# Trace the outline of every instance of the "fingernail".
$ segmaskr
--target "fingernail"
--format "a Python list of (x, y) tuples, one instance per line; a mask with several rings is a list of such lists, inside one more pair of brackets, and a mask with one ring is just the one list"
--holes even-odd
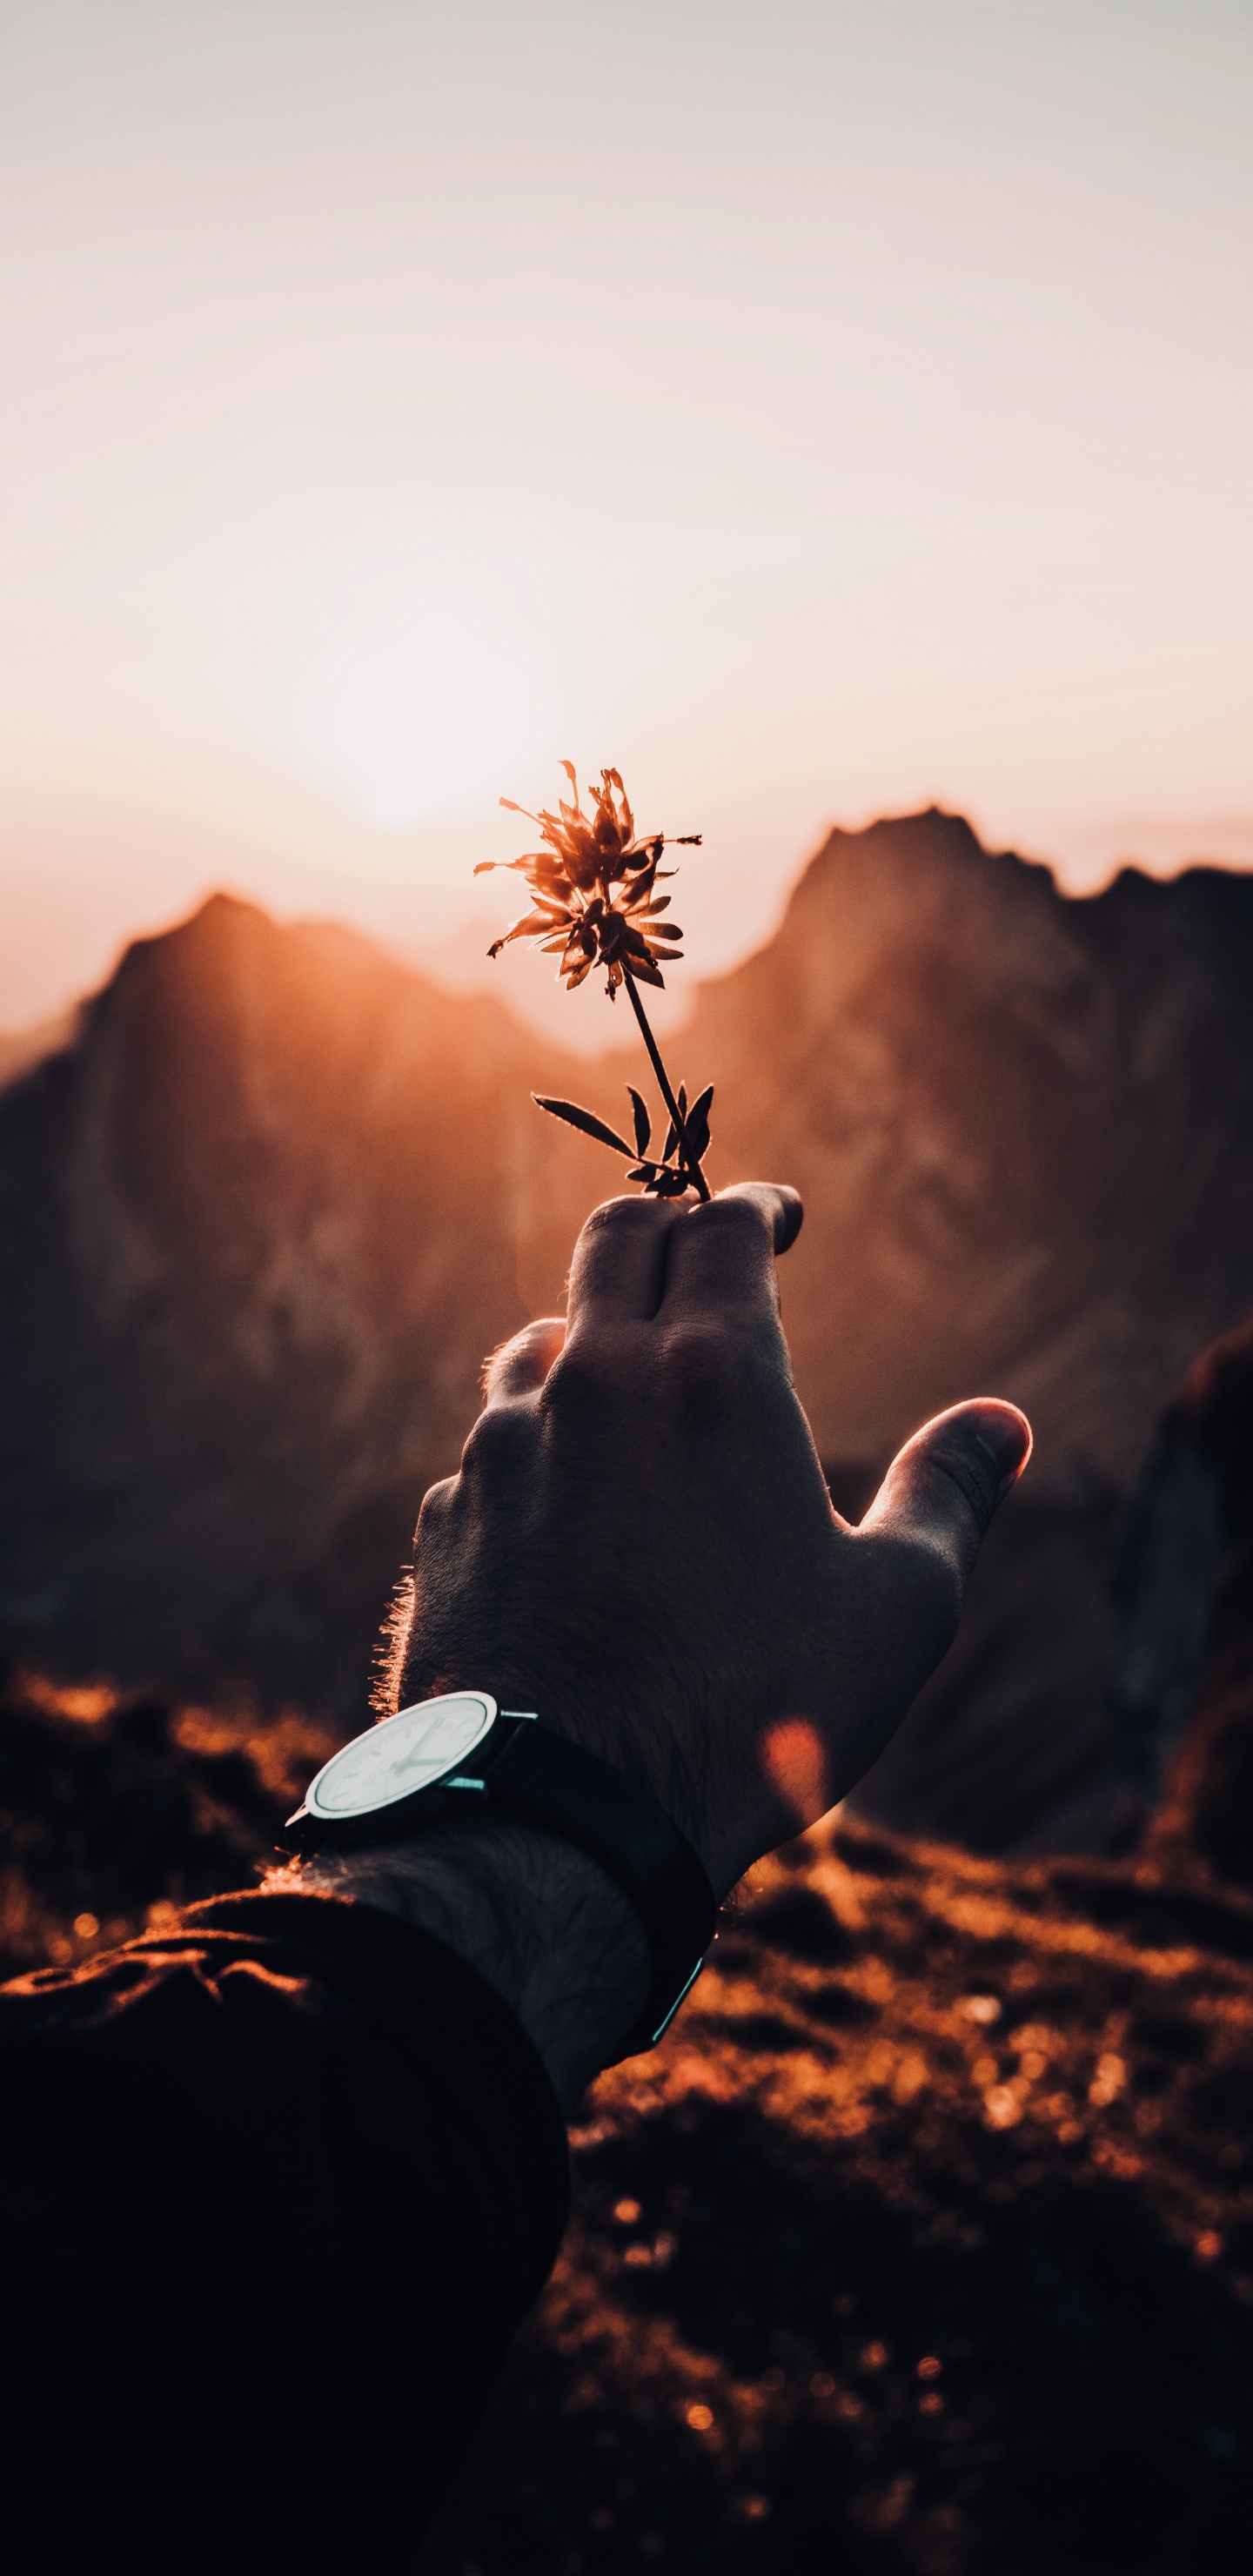
[(991, 1461), (998, 1478), (1000, 1499), (1004, 1496), (1018, 1480), (1029, 1458), (1033, 1442), (1031, 1428), (1025, 1417), (1007, 1407), (982, 1416), (975, 1435)]
[(804, 1216), (804, 1208), (798, 1192), (786, 1185), (776, 1185), (782, 1204), (775, 1220), (775, 1253), (779, 1258), (794, 1244), (801, 1229)]

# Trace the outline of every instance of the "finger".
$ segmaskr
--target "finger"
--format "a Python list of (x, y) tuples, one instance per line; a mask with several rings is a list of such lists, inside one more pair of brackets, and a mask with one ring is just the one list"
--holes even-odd
[(564, 1343), (566, 1326), (562, 1317), (545, 1317), (530, 1323), (493, 1352), (484, 1364), (483, 1387), (485, 1406), (528, 1394), (543, 1384)]
[(804, 1215), (799, 1194), (784, 1185), (741, 1183), (719, 1193), (711, 1202), (683, 1208), (667, 1246), (665, 1313), (670, 1320), (685, 1310), (705, 1314), (729, 1310), (777, 1313), (776, 1257), (795, 1241)]
[(589, 1216), (576, 1244), (569, 1281), (568, 1316), (570, 1328), (604, 1321), (650, 1320), (660, 1305), (665, 1276), (667, 1239), (684, 1214), (679, 1204), (640, 1197), (621, 1197), (602, 1204)]
[(1015, 1405), (984, 1397), (953, 1408), (928, 1422), (897, 1455), (860, 1529), (923, 1543), (944, 1558), (964, 1586), (996, 1509), (1020, 1477), (1032, 1451), (1032, 1433), (1027, 1419)]
[(789, 1185), (751, 1182), (733, 1185), (718, 1196), (725, 1197), (748, 1195), (765, 1199), (771, 1209), (773, 1229), (773, 1249), (777, 1260), (792, 1248), (800, 1233), (804, 1218), (804, 1206), (799, 1193)]

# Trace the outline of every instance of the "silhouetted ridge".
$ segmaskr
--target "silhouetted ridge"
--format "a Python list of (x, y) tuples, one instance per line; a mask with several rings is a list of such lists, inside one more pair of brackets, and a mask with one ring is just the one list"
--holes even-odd
[[(225, 1674), (360, 1715), (370, 1647), (425, 1481), (452, 1469), (475, 1406), (481, 1355), (529, 1314), (555, 1308), (580, 1219), (621, 1181), (611, 1157), (535, 1115), (531, 1091), (578, 1097), (618, 1120), (634, 1055), (576, 1067), (486, 999), (454, 1000), (356, 936), (325, 925), (280, 929), (253, 906), (218, 895), (172, 932), (136, 943), (67, 1046), (0, 1092), (0, 1643), (66, 1666), (207, 1689)], [(736, 971), (704, 987), (673, 1052), (678, 1075), (717, 1086), (711, 1177), (778, 1172), (803, 1190), (807, 1225), (781, 1276), (799, 1384), (837, 1491), (864, 1493), (900, 1438), (932, 1410), (975, 1391), (1024, 1402), (1038, 1431), (1029, 1495), (1055, 1535), (1020, 1556), (1047, 1649), (1026, 1673), (1006, 1633), (962, 1689), (1013, 1715), (1018, 1780), (992, 1795), (978, 1833), (1015, 1840), (1014, 1797), (1091, 1831), (1107, 1621), (1096, 1557), (1162, 1403), (1196, 1353), (1253, 1301), (1252, 881), (1203, 869), (1163, 886), (1128, 870), (1097, 899), (1063, 898), (1044, 867), (985, 851), (962, 820), (935, 811), (831, 836), (802, 878), (775, 939)]]

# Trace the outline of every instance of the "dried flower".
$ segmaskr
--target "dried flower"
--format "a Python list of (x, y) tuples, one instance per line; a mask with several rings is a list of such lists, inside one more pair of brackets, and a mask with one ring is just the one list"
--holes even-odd
[[(660, 964), (681, 957), (679, 926), (659, 921), (672, 899), (656, 891), (658, 881), (677, 872), (659, 867), (668, 836), (658, 833), (639, 836), (619, 771), (602, 768), (600, 786), (589, 789), (594, 814), (583, 814), (574, 765), (563, 761), (574, 801), (534, 815), (503, 796), (501, 806), (537, 822), (544, 847), (510, 862), (480, 862), (476, 876), (503, 865), (525, 875), (533, 897), (533, 910), (519, 917), (487, 951), (493, 959), (514, 939), (535, 939), (544, 952), (559, 955), (558, 977), (573, 991), (599, 963), (606, 968), (606, 990), (611, 1001), (625, 985), (669, 1113), (670, 1125), (660, 1160), (648, 1158), (652, 1122), (641, 1096), (629, 1085), (635, 1135), (634, 1149), (592, 1113), (569, 1102), (537, 1098), (538, 1106), (625, 1156), (646, 1193), (673, 1198), (693, 1186), (703, 1200), (710, 1195), (700, 1166), (709, 1141), (710, 1087), (688, 1112), (685, 1091), (673, 1092), (636, 987), (640, 981), (665, 989)], [(678, 836), (678, 845), (700, 846), (701, 834)]]
[[(607, 992), (614, 999), (628, 965), (636, 978), (663, 988), (659, 962), (683, 954), (668, 944), (683, 937), (677, 925), (659, 923), (658, 916), (669, 908), (671, 896), (654, 892), (658, 879), (676, 872), (659, 868), (666, 835), (636, 836), (633, 814), (617, 769), (603, 769), (601, 786), (589, 789), (595, 816), (583, 815), (574, 765), (563, 760), (574, 802), (560, 801), (557, 816), (545, 809), (535, 816), (504, 797), (501, 806), (537, 822), (545, 848), (509, 862), (480, 862), (476, 876), (500, 865), (525, 874), (537, 908), (519, 917), (487, 951), (492, 958), (516, 938), (536, 938), (546, 953), (561, 953), (558, 975), (572, 991), (599, 962), (607, 967)], [(702, 835), (686, 835), (679, 842), (699, 846)]]

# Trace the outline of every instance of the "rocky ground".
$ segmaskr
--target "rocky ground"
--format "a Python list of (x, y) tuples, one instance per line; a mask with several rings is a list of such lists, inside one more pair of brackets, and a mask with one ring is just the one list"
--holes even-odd
[[(605, 2576), (641, 2568), (898, 2576), (1159, 2576), (1246, 2568), (1253, 2517), (1253, 1872), (1232, 1873), (1234, 1781), (1253, 1741), (1253, 1687), (1242, 1687), (1229, 1641), (1215, 1689), (1181, 1752), (1154, 1839), (1127, 1861), (990, 1862), (836, 1821), (758, 1869), (725, 1920), (710, 1968), (664, 2048), (605, 2075), (587, 2098), (574, 2132), (575, 2216), (563, 2257), (422, 2561), (423, 2576)], [(0, 1928), (6, 1970), (89, 1953), (215, 1887), (247, 1884), (328, 1735), (297, 1715), (267, 1724), (99, 1691), (63, 1691), (11, 1672), (0, 1709), (6, 1853)], [(1221, 1765), (1224, 1852), (1198, 1849), (1214, 1799), (1204, 1749)]]
[(761, 1871), (669, 2049), (601, 2079), (576, 2133), (577, 2215), (559, 2272), (524, 2339), (455, 2501), (422, 2561), (430, 2576), (513, 2576), (515, 2570), (878, 2570), (934, 2576), (1149, 2576), (1246, 2566), (1253, 2507), (1253, 1905), (1121, 1865), (1004, 1868), (837, 1831)]

